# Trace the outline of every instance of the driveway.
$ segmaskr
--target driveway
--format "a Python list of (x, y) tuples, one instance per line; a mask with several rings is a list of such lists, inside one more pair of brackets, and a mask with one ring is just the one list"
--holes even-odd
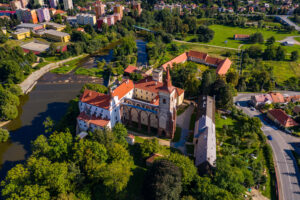
[(299, 43), (296, 39), (295, 41), (295, 37), (300, 37), (300, 36), (291, 36), (287, 37), (284, 39), (276, 42), (284, 43), (282, 42), (288, 42), (293, 43), (297, 45), (300, 45), (300, 41)]
[[(259, 117), (262, 122), (262, 130), (265, 135), (271, 135), (273, 139), (269, 143), (272, 147), (277, 179), (278, 181), (278, 187), (279, 191), (280, 199), (285, 200), (291, 200), (300, 199), (300, 191), (299, 182), (300, 175), (299, 170), (294, 157), (292, 154), (292, 149), (300, 153), (300, 149), (299, 146), (300, 142), (300, 138), (290, 135), (276, 128), (276, 126), (272, 125), (265, 121), (263, 115), (259, 112), (255, 110), (251, 111), (247, 106), (247, 102), (254, 93), (248, 93), (246, 94), (239, 94), (234, 100), (235, 102), (239, 102), (240, 106), (237, 107), (242, 110), (251, 117)], [(299, 92), (288, 92), (283, 91), (282, 93), (292, 95), (300, 94)]]
[(185, 145), (187, 137), (188, 137), (190, 120), (192, 114), (194, 110), (194, 106), (192, 105), (190, 105), (182, 114), (177, 117), (177, 126), (181, 127), (181, 136), (179, 141), (174, 143), (173, 141), (171, 144), (171, 146), (180, 150), (182, 153), (186, 155), (187, 154)]

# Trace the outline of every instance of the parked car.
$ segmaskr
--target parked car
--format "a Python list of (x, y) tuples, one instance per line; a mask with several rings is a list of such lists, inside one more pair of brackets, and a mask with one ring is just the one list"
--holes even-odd
[(255, 108), (254, 107), (250, 107), (251, 112), (252, 111), (255, 111)]
[(270, 135), (269, 135), (266, 137), (270, 140), (272, 140), (272, 136)]

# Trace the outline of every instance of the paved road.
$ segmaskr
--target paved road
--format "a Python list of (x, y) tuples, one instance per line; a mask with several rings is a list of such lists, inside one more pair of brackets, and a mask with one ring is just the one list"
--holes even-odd
[[(247, 106), (247, 102), (253, 94), (249, 93), (245, 94), (239, 94), (234, 100), (240, 104), (239, 108), (243, 110), (246, 114), (252, 117), (259, 117), (262, 122), (262, 129), (265, 135), (272, 135), (273, 140), (269, 142), (273, 150), (273, 152), (277, 174), (279, 180), (280, 200), (295, 200), (300, 199), (300, 186), (299, 188), (300, 180), (299, 181), (300, 175), (294, 156), (292, 154), (291, 150), (295, 150), (300, 154), (300, 138), (292, 136), (280, 130), (278, 130), (276, 126), (269, 124), (263, 118), (262, 114), (257, 111), (251, 111)], [(282, 92), (290, 95), (295, 94), (300, 94), (300, 93), (286, 92)]]
[(278, 17), (279, 18), (286, 23), (291, 26), (294, 26), (297, 31), (300, 31), (300, 26), (299, 26), (289, 19), (288, 17), (292, 17), (288, 15), (277, 15), (274, 17)]

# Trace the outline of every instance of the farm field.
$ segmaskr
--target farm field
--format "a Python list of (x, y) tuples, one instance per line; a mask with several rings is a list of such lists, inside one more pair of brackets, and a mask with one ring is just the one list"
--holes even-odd
[[(300, 35), (295, 32), (293, 33), (286, 33), (268, 30), (249, 27), (244, 28), (227, 26), (223, 25), (212, 25), (208, 27), (213, 30), (215, 33), (213, 40), (208, 43), (207, 44), (226, 47), (237, 48), (242, 44), (245, 43), (242, 41), (234, 40), (233, 37), (234, 34), (248, 34), (250, 35), (254, 33), (259, 32), (263, 34), (264, 38), (265, 39), (270, 38), (268, 37), (274, 36), (276, 40), (281, 40), (289, 36), (298, 35)], [(192, 35), (190, 35), (185, 38), (185, 41), (188, 41), (196, 37)], [(227, 43), (224, 42), (227, 41)]]

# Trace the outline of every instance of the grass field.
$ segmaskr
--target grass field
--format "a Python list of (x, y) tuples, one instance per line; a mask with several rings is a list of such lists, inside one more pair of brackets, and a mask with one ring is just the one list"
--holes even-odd
[(67, 62), (63, 64), (63, 66), (55, 69), (50, 71), (53, 73), (62, 74), (66, 74), (70, 72), (71, 71), (76, 68), (82, 59), (82, 57), (75, 59)]
[(88, 68), (79, 67), (81, 68), (78, 68), (75, 72), (76, 75), (80, 75), (91, 76), (102, 78), (102, 74), (103, 70), (101, 69), (96, 68), (92, 68), (86, 69)]
[[(300, 37), (295, 37), (294, 39), (298, 41), (299, 43), (300, 41)], [(298, 47), (298, 49), (299, 49), (299, 48)]]
[(33, 68), (35, 69), (39, 69), (51, 63), (48, 62), (42, 62), (38, 64)]
[(283, 82), (291, 77), (296, 77), (300, 78), (300, 66), (299, 62), (281, 61), (264, 61), (262, 62), (270, 66), (273, 66), (273, 74), (275, 78), (275, 80), (279, 83), (283, 83)]
[[(238, 48), (241, 44), (245, 44), (244, 43), (243, 41), (234, 40), (233, 37), (234, 34), (248, 34), (250, 35), (254, 33), (259, 32), (263, 34), (265, 40), (270, 37), (274, 36), (276, 40), (281, 40), (288, 36), (297, 35), (297, 33), (296, 32), (292, 33), (286, 33), (268, 30), (255, 28), (253, 27), (244, 28), (227, 26), (223, 25), (212, 25), (208, 27), (213, 30), (215, 33), (213, 40), (206, 44), (221, 46), (234, 48)], [(196, 36), (192, 36), (190, 35), (185, 38), (185, 41), (189, 41), (189, 40), (194, 38)], [(227, 41), (227, 43), (224, 42)]]

